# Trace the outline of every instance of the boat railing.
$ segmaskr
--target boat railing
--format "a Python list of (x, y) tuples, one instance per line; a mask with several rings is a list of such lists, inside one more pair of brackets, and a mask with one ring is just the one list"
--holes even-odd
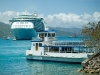
[(87, 45), (83, 44), (83, 42), (73, 42), (61, 41), (56, 41), (50, 42), (48, 41), (44, 43), (48, 46), (85, 46)]
[(48, 46), (52, 46), (52, 42), (45, 41), (44, 44), (44, 45)]
[[(82, 51), (49, 51), (51, 53), (92, 53), (94, 52), (90, 52)], [(48, 51), (44, 51), (47, 52), (48, 52)]]

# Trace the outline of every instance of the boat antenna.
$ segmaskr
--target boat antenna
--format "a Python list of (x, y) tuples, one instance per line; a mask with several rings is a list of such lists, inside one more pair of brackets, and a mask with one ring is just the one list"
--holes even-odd
[(25, 12), (25, 15), (27, 15), (28, 11), (27, 13), (27, 9)]
[(38, 16), (38, 15), (35, 10), (33, 14), (35, 18), (36, 17)]

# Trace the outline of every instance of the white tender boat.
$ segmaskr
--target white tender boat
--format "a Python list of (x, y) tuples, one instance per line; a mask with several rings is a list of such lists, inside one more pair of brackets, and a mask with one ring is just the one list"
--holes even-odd
[(47, 31), (44, 31), (38, 32), (38, 37), (41, 39), (33, 40), (31, 41), (32, 45), (31, 43), (31, 48), (30, 50), (26, 50), (26, 58), (30, 60), (39, 60), (48, 61), (67, 62), (76, 63), (80, 63), (87, 58), (93, 54), (93, 52), (90, 52), (88, 48), (87, 50), (86, 44), (85, 46), (82, 41), (56, 41), (55, 38), (55, 31), (50, 31), (51, 30)]

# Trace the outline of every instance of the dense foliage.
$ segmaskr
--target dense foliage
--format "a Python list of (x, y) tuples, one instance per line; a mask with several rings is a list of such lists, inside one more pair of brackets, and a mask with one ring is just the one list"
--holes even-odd
[(97, 23), (89, 23), (85, 26), (84, 26), (82, 30), (82, 34), (84, 42), (91, 50), (95, 49), (100, 51), (100, 21)]

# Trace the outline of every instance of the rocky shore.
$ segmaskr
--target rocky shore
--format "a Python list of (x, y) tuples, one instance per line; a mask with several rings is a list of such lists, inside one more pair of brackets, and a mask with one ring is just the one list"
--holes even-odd
[(95, 73), (100, 74), (100, 52), (93, 54), (91, 57), (82, 62), (82, 66), (83, 68), (78, 70), (78, 72), (87, 73), (91, 74)]

